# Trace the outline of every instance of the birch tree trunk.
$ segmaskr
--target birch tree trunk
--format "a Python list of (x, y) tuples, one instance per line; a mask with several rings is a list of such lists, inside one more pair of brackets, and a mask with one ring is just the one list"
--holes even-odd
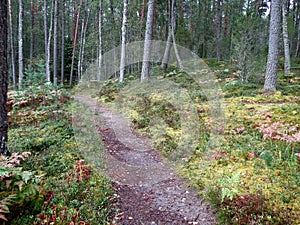
[(297, 40), (296, 44), (297, 46), (296, 50), (295, 55), (296, 58), (300, 56), (300, 19), (296, 19), (298, 22), (298, 28), (295, 29), (298, 29)]
[(286, 74), (290, 74), (290, 52), (289, 39), (287, 26), (287, 22), (286, 17), (287, 12), (284, 2), (282, 5), (282, 30), (283, 34), (284, 50), (285, 61), (284, 62), (284, 73)]
[(124, 0), (123, 13), (122, 31), (121, 51), (120, 68), (120, 73), (119, 82), (122, 83), (123, 83), (124, 79), (125, 67), (125, 61), (126, 53), (125, 55), (126, 47), (126, 32), (127, 20), (127, 16), (128, 0)]
[(57, 85), (57, 81), (58, 61), (58, 26), (58, 0), (55, 0), (54, 7), (54, 32), (53, 37), (54, 35), (53, 46), (53, 81), (54, 85)]
[[(86, 36), (88, 24), (90, 13), (90, 9), (88, 9), (88, 13), (86, 21), (84, 26), (83, 35), (82, 45), (81, 52), (81, 57), (80, 57), (81, 59), (79, 71), (80, 71), (80, 75), (82, 75), (83, 71), (84, 54), (85, 50)], [(81, 79), (81, 77), (78, 78)]]
[(155, 0), (149, 0), (148, 3), (148, 9), (146, 26), (145, 39), (143, 57), (142, 69), (141, 78), (141, 82), (144, 82), (149, 80), (150, 74), (150, 61), (151, 47), (151, 43), (153, 31), (154, 9), (155, 11)]
[(72, 85), (74, 69), (74, 65), (76, 49), (77, 43), (78, 31), (80, 15), (80, 11), (82, 3), (82, 0), (80, 0), (80, 5), (77, 11), (77, 15), (75, 31), (74, 35), (73, 46), (72, 57), (71, 68), (70, 77), (69, 86), (71, 87)]
[(276, 91), (277, 78), (278, 68), (279, 43), (280, 36), (280, 32), (281, 12), (282, 0), (272, 0), (271, 13), (269, 32), (269, 43), (268, 56), (266, 72), (265, 80), (264, 85), (264, 91), (267, 92), (272, 92)]
[(65, 12), (65, 0), (62, 0), (62, 6), (61, 23), (61, 79), (60, 84), (63, 85), (64, 85), (64, 59), (65, 43)]
[(172, 31), (172, 37), (174, 50), (176, 57), (177, 63), (179, 68), (181, 69), (183, 68), (182, 61), (179, 54), (176, 43), (175, 34), (175, 23), (176, 25), (175, 16), (175, 0), (172, 0), (171, 14)]
[(10, 35), (10, 39), (11, 57), (11, 64), (12, 72), (13, 86), (15, 90), (16, 88), (16, 78), (15, 59), (15, 55), (14, 32), (13, 27), (12, 10), (12, 5), (11, 0), (8, 0), (8, 9), (9, 13)]
[(30, 40), (30, 63), (32, 63), (32, 60), (34, 56), (34, 47), (35, 39), (34, 41), (35, 37), (34, 33), (35, 21), (35, 1), (33, 0), (31, 0), (31, 23)]
[(24, 74), (23, 73), (24, 68), (23, 61), (23, 0), (19, 0), (19, 11), (18, 34), (18, 55), (19, 73), (19, 89), (23, 88), (22, 87), (23, 79)]
[(51, 50), (50, 52), (51, 42), (52, 35), (53, 21), (53, 14), (54, 4), (53, 0), (52, 0), (51, 11), (50, 20), (50, 24), (49, 28), (47, 44), (46, 57), (46, 79), (49, 84), (51, 81), (50, 64), (50, 56)]
[(47, 0), (44, 0), (44, 34), (45, 50), (45, 56), (46, 72), (46, 81), (50, 82), (50, 64), (49, 66), (50, 59), (50, 55), (48, 53), (48, 29), (47, 12)]
[(0, 36), (0, 91), (0, 155), (9, 155), (9, 151), (7, 147), (8, 133), (8, 127), (7, 106), (7, 102), (8, 80), (8, 74), (7, 51), (7, 0), (4, 0), (0, 1), (0, 31), (1, 29)]
[(99, 54), (98, 55), (98, 69), (97, 80), (100, 81), (101, 79), (102, 73), (101, 75), (102, 55), (102, 0), (99, 0), (98, 19), (98, 33), (99, 37), (98, 50)]

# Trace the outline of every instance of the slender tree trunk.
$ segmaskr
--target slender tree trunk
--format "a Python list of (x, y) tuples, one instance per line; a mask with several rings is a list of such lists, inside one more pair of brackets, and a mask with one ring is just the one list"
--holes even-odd
[(52, 33), (53, 23), (53, 14), (54, 4), (53, 0), (52, 1), (51, 7), (50, 24), (49, 31), (47, 36), (48, 36), (47, 44), (46, 57), (46, 78), (48, 83), (52, 82), (51, 81), (50, 64), (50, 56), (51, 50), (50, 52), (51, 44)]
[(65, 18), (65, 0), (62, 0), (62, 7), (61, 24), (61, 81), (61, 85), (64, 85), (64, 59), (65, 43), (65, 20), (64, 22)]
[(149, 80), (150, 74), (150, 61), (151, 47), (151, 43), (153, 31), (153, 25), (155, 6), (155, 0), (149, 0), (148, 3), (148, 9), (146, 26), (145, 39), (144, 49), (143, 56), (143, 60), (141, 77), (141, 81), (144, 82)]
[(58, 35), (58, 0), (55, 0), (54, 7), (54, 32), (53, 39), (54, 37), (53, 44), (53, 79), (54, 85), (57, 85), (57, 80), (58, 74), (57, 76), (58, 70)]
[(297, 18), (296, 20), (298, 21), (298, 26), (297, 30), (298, 28), (297, 40), (296, 44), (297, 46), (296, 50), (295, 55), (296, 58), (300, 56), (300, 19)]
[(222, 37), (222, 0), (218, 0), (217, 3), (217, 59), (220, 60), (221, 60), (221, 47), (222, 39), (221, 41)]
[(162, 70), (166, 70), (168, 66), (170, 54), (171, 49), (172, 45), (172, 19), (171, 12), (172, 8), (171, 5), (170, 0), (168, 0), (169, 12), (169, 17), (168, 32), (168, 36), (165, 50), (162, 62), (161, 67)]
[(19, 89), (23, 88), (22, 87), (23, 79), (24, 74), (23, 73), (23, 68), (24, 67), (23, 62), (23, 0), (19, 0), (19, 17), (18, 40), (18, 54), (19, 74)]
[(290, 56), (289, 39), (287, 26), (287, 22), (286, 17), (287, 11), (285, 5), (286, 4), (282, 4), (282, 30), (283, 34), (284, 48), (285, 61), (284, 62), (284, 70), (285, 74), (290, 74)]
[(269, 33), (269, 45), (268, 56), (266, 72), (264, 87), (264, 91), (267, 92), (272, 92), (276, 91), (276, 90), (278, 67), (279, 44), (280, 34), (281, 11), (282, 0), (274, 0), (272, 1), (271, 12), (270, 24)]
[(73, 43), (72, 59), (71, 66), (70, 79), (69, 84), (70, 88), (72, 85), (73, 78), (74, 66), (75, 56), (77, 43), (78, 31), (80, 15), (80, 11), (82, 3), (82, 0), (80, 0), (80, 5), (78, 10), (77, 11), (77, 15), (75, 31)]
[(8, 74), (7, 51), (7, 0), (4, 0), (0, 1), (0, 31), (1, 29), (0, 36), (0, 91), (0, 155), (9, 155), (10, 153), (7, 147), (8, 135), (8, 127), (7, 106), (7, 102), (8, 80)]
[(175, 34), (175, 23), (176, 25), (175, 20), (176, 22), (175, 15), (175, 0), (172, 0), (171, 16), (172, 20), (171, 18), (172, 28), (172, 36), (174, 51), (175, 53), (178, 66), (181, 69), (183, 69), (182, 61), (179, 54), (176, 43)]
[(128, 0), (124, 0), (123, 13), (122, 31), (121, 51), (120, 68), (120, 74), (119, 81), (121, 84), (124, 80), (125, 67), (126, 43), (126, 32), (127, 20), (127, 16)]
[(15, 90), (16, 88), (16, 78), (15, 59), (15, 55), (14, 32), (13, 26), (12, 11), (12, 5), (11, 0), (8, 0), (9, 17), (10, 31), (10, 39), (11, 57), (11, 64), (12, 72), (13, 86)]
[(83, 40), (84, 32), (85, 22), (85, 18), (83, 18), (81, 24), (81, 30), (79, 44), (80, 44), (79, 47), (79, 52), (77, 68), (77, 78), (78, 82), (80, 81), (81, 77), (81, 67), (82, 59), (81, 61), (82, 53)]
[(98, 29), (99, 41), (98, 45), (99, 43), (98, 49), (99, 53), (98, 58), (98, 69), (97, 80), (100, 81), (101, 79), (102, 73), (101, 75), (102, 57), (102, 0), (99, 0), (98, 19), (99, 20), (98, 23)]
[(35, 37), (34, 33), (35, 21), (35, 1), (33, 0), (31, 0), (31, 23), (30, 40), (30, 61), (32, 64), (32, 60), (34, 56), (34, 47), (35, 39), (34, 41)]
[[(90, 13), (90, 9), (88, 9), (88, 12), (85, 24), (84, 23), (83, 36), (82, 45), (81, 52), (80, 56), (81, 55), (80, 59), (81, 59), (79, 71), (80, 71), (80, 75), (82, 76), (83, 70), (84, 54), (85, 50), (86, 36), (88, 24)], [(79, 81), (81, 78), (82, 77), (79, 77)]]

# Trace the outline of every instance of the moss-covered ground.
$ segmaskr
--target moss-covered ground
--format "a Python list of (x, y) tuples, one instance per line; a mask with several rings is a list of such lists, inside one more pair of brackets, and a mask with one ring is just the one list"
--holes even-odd
[[(153, 69), (152, 75), (158, 79), (167, 79), (188, 93), (196, 108), (199, 118), (196, 123), (200, 132), (195, 149), (191, 157), (187, 158), (185, 165), (179, 170), (183, 177), (187, 177), (202, 195), (208, 199), (215, 207), (218, 213), (220, 224), (300, 224), (300, 105), (300, 81), (299, 74), (283, 75), (280, 70), (278, 81), (278, 92), (271, 94), (264, 94), (262, 90), (262, 74), (256, 74), (252, 82), (244, 83), (239, 80), (238, 72), (230, 67), (227, 62), (208, 61), (207, 62), (215, 74), (221, 87), (224, 98), (226, 122), (222, 141), (210, 155), (206, 158), (207, 143), (210, 137), (210, 123), (209, 110), (206, 99), (197, 83), (188, 75), (172, 66), (165, 73), (158, 68)], [(175, 106), (160, 91), (148, 92), (126, 92), (126, 88), (134, 77), (132, 74), (122, 85), (115, 80), (108, 80), (97, 94), (98, 100), (114, 105), (122, 104), (123, 109), (127, 112), (135, 128), (142, 134), (152, 136), (156, 148), (166, 156), (170, 155), (178, 146), (183, 135), (180, 114)], [(159, 118), (160, 122), (153, 122), (153, 118)]]

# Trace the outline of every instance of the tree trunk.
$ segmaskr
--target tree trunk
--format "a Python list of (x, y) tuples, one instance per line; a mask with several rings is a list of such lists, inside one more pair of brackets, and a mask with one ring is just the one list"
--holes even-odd
[(12, 7), (11, 0), (8, 0), (9, 15), (10, 27), (10, 39), (11, 57), (11, 64), (12, 72), (13, 86), (15, 90), (16, 88), (16, 78), (15, 59), (15, 55), (14, 32), (13, 26), (12, 13)]
[(22, 87), (23, 79), (24, 74), (23, 73), (23, 68), (24, 67), (23, 62), (23, 0), (19, 0), (19, 20), (18, 25), (19, 23), (18, 32), (18, 54), (19, 74), (19, 89), (23, 88)]
[(282, 30), (283, 34), (284, 48), (284, 54), (285, 58), (284, 65), (284, 70), (285, 74), (290, 74), (290, 52), (289, 39), (287, 26), (287, 22), (286, 18), (287, 12), (285, 5), (286, 4), (282, 4)]
[(0, 31), (1, 29), (0, 36), (0, 91), (0, 155), (9, 155), (9, 151), (7, 147), (8, 133), (8, 129), (7, 106), (7, 102), (8, 80), (8, 74), (7, 51), (7, 0), (4, 0), (0, 1)]
[[(84, 23), (83, 35), (82, 46), (81, 51), (81, 55), (80, 59), (81, 59), (79, 71), (80, 71), (80, 75), (82, 76), (83, 70), (84, 54), (85, 50), (86, 36), (88, 24), (90, 13), (90, 9), (88, 9), (88, 13), (85, 24)], [(81, 79), (81, 77), (78, 78)]]
[(172, 0), (171, 15), (171, 19), (172, 23), (171, 21), (172, 26), (171, 24), (172, 30), (172, 36), (174, 51), (175, 53), (178, 66), (181, 69), (183, 69), (182, 61), (179, 54), (176, 43), (175, 34), (174, 29), (175, 31), (175, 23), (176, 25), (175, 20), (176, 22), (175, 17), (175, 0)]
[(98, 69), (97, 80), (100, 81), (101, 79), (102, 73), (101, 75), (102, 57), (102, 0), (99, 0), (99, 7), (98, 11), (99, 17), (98, 16), (99, 21), (98, 22), (99, 41), (98, 45), (99, 43), (98, 50), (99, 51), (98, 58)]
[(53, 81), (54, 85), (57, 85), (57, 81), (58, 63), (58, 28), (58, 0), (55, 0), (54, 7), (54, 30), (53, 39), (54, 37), (53, 44)]
[(297, 30), (298, 28), (297, 40), (296, 44), (297, 46), (296, 50), (295, 55), (296, 58), (300, 56), (300, 19), (296, 18), (296, 19), (298, 23), (297, 23), (298, 25)]
[(64, 22), (65, 18), (65, 0), (62, 0), (62, 7), (61, 24), (61, 82), (60, 82), (62, 86), (64, 83), (64, 59), (65, 43), (65, 20)]
[(80, 11), (82, 3), (82, 0), (80, 0), (80, 5), (77, 11), (77, 15), (75, 31), (73, 43), (72, 59), (71, 66), (70, 79), (69, 84), (70, 88), (72, 86), (73, 76), (74, 69), (74, 65), (76, 49), (78, 33), (79, 22), (80, 16)]
[(35, 39), (34, 41), (35, 37), (34, 33), (35, 21), (35, 1), (33, 0), (31, 0), (31, 23), (30, 40), (30, 63), (32, 63), (32, 60), (34, 56), (34, 47)]
[(217, 0), (217, 59), (220, 60), (221, 60), (221, 47), (222, 39), (221, 41), (222, 37), (222, 7), (221, 3), (222, 5), (222, 0)]
[(52, 1), (51, 8), (50, 21), (50, 25), (48, 35), (47, 45), (46, 58), (46, 78), (48, 83), (52, 82), (51, 81), (50, 64), (50, 58), (51, 48), (50, 50), (51, 44), (52, 33), (53, 23), (53, 16), (54, 4), (53, 0)]
[(170, 0), (168, 0), (169, 12), (169, 17), (168, 32), (168, 36), (165, 50), (162, 62), (161, 67), (162, 70), (166, 70), (168, 66), (170, 54), (171, 49), (172, 45), (172, 36), (173, 38), (172, 31), (172, 18), (171, 14), (172, 9), (171, 5)]
[(272, 92), (276, 91), (276, 90), (278, 67), (279, 44), (280, 34), (281, 11), (282, 0), (274, 0), (272, 1), (271, 12), (270, 24), (269, 31), (269, 43), (268, 56), (266, 72), (264, 87), (264, 91), (267, 92)]
[(153, 23), (155, 7), (155, 0), (149, 0), (148, 3), (148, 9), (146, 26), (145, 39), (143, 56), (143, 60), (141, 77), (141, 81), (144, 82), (149, 80), (150, 74), (150, 61), (151, 47), (151, 43), (153, 31)]
[(120, 68), (120, 74), (119, 81), (121, 84), (124, 80), (125, 66), (125, 60), (126, 42), (126, 32), (127, 20), (127, 16), (128, 0), (124, 0), (123, 13), (122, 33), (121, 50)]

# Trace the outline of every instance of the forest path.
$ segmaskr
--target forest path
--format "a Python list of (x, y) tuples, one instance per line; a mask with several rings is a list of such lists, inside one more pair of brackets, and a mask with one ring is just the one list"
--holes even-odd
[(94, 111), (98, 117), (101, 117), (100, 123), (96, 124), (97, 130), (101, 136), (105, 149), (105, 154), (107, 170), (106, 173), (112, 181), (112, 185), (117, 197), (117, 207), (121, 210), (116, 213), (115, 218), (117, 224), (132, 225), (151, 225), (188, 224), (211, 225), (216, 223), (216, 219), (209, 205), (205, 203), (195, 190), (187, 186), (183, 180), (173, 173), (172, 169), (165, 163), (158, 152), (152, 148), (149, 141), (135, 133), (131, 128), (127, 119), (121, 114), (104, 106), (97, 101), (87, 96), (76, 96), (75, 99)]

